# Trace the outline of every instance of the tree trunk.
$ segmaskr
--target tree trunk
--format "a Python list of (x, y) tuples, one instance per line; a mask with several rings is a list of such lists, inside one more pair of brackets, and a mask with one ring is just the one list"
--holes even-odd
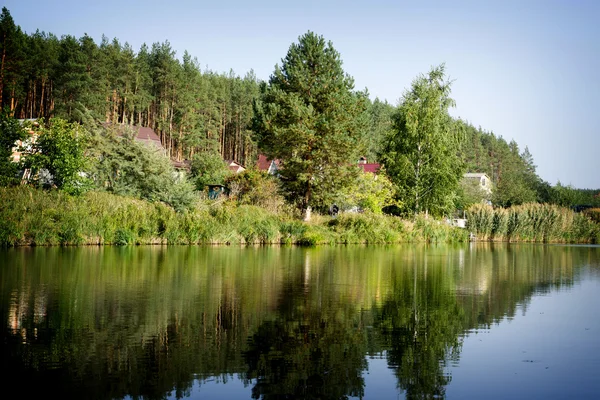
[(15, 91), (14, 87), (16, 86), (16, 83), (13, 79), (13, 87), (11, 91), (11, 96), (10, 111), (10, 115), (13, 116), (14, 116), (15, 110), (17, 103), (17, 102), (15, 99)]
[(113, 123), (118, 123), (118, 98), (116, 89), (114, 89), (113, 92), (113, 104), (112, 117), (111, 119)]
[[(174, 95), (171, 100), (170, 114), (169, 117), (169, 136), (171, 142), (173, 139), (173, 127), (174, 107)], [(170, 143), (169, 153), (169, 157), (173, 156), (172, 155), (172, 151), (173, 147), (172, 143)]]
[(418, 154), (418, 158), (416, 163), (415, 172), (415, 215), (418, 215), (419, 211), (419, 194), (420, 178), (421, 156), (421, 144), (418, 144), (417, 148)]
[(2, 41), (3, 43), (2, 49), (3, 48), (1, 61), (0, 68), (0, 110), (2, 110), (3, 106), (3, 99), (4, 77), (5, 64), (6, 50), (6, 33), (4, 33)]
[(35, 113), (35, 108), (37, 93), (37, 87), (36, 82), (34, 82), (33, 87), (33, 91), (31, 99), (30, 110), (30, 117), (28, 118), (33, 118)]
[(46, 81), (46, 77), (42, 77), (41, 80), (41, 88), (40, 105), (38, 114), (38, 118), (43, 117), (44, 115), (44, 103), (45, 91)]
[(127, 124), (126, 111), (126, 107), (127, 97), (124, 97), (123, 102), (123, 107), (121, 115), (122, 122), (125, 124)]
[(50, 115), (53, 112), (55, 104), (55, 102), (53, 96), (53, 83), (54, 82), (50, 81), (49, 95), (49, 99), (50, 103), (48, 107), (48, 112), (44, 114), (46, 115)]

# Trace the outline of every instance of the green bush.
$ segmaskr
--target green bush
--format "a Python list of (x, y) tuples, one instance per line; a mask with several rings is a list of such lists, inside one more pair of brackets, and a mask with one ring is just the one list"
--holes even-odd
[(339, 237), (339, 241), (343, 243), (364, 243), (371, 244), (396, 243), (402, 240), (403, 225), (397, 217), (380, 215), (368, 212), (363, 213), (343, 213), (338, 217), (331, 220), (328, 224)]

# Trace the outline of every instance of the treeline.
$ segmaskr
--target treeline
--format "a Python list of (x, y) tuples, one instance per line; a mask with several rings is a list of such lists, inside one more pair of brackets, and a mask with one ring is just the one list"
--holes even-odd
[[(259, 137), (266, 134), (257, 129), (256, 101), (265, 102), (265, 94), (275, 82), (260, 82), (252, 71), (241, 77), (232, 72), (223, 74), (201, 69), (199, 62), (186, 51), (179, 60), (168, 41), (143, 46), (136, 52), (129, 44), (103, 37), (99, 45), (88, 35), (78, 38), (67, 34), (60, 38), (46, 32), (25, 33), (14, 22), (7, 9), (3, 7), (0, 19), (0, 106), (16, 118), (61, 118), (73, 122), (84, 122), (88, 131), (96, 129), (95, 121), (151, 127), (158, 133), (168, 156), (177, 161), (192, 160), (192, 177), (200, 190), (224, 171), (210, 172), (221, 159), (233, 159), (246, 166), (252, 166), (258, 152), (268, 152), (264, 145), (259, 151)], [(395, 203), (400, 204), (404, 215), (421, 209), (437, 215), (447, 215), (454, 209), (467, 209), (481, 193), (470, 196), (457, 182), (463, 172), (485, 172), (494, 184), (493, 196), (489, 199), (496, 206), (506, 207), (531, 202), (549, 203), (565, 206), (587, 205), (600, 207), (598, 191), (577, 189), (559, 184), (552, 186), (537, 175), (533, 157), (527, 147), (521, 150), (515, 141), (507, 142), (504, 138), (460, 120), (449, 118), (446, 112), (439, 114), (439, 134), (435, 140), (441, 144), (452, 133), (454, 142), (440, 145), (437, 153), (428, 152), (415, 156), (408, 155), (427, 132), (409, 132), (410, 121), (405, 121), (411, 100), (409, 95), (398, 108), (377, 99), (371, 101), (365, 95), (365, 105), (357, 108), (356, 117), (360, 124), (351, 157), (341, 157), (340, 145), (327, 145), (322, 152), (324, 162), (310, 167), (321, 172), (328, 161), (335, 170), (332, 177), (340, 177), (338, 158), (352, 158), (358, 155), (366, 156), (369, 162), (385, 163), (385, 171), (397, 190)], [(429, 174), (406, 175), (407, 167), (429, 160), (446, 160), (446, 165), (431, 165)], [(325, 210), (337, 193), (326, 185), (336, 180), (322, 178), (323, 202), (313, 204), (315, 209)], [(306, 177), (306, 157), (301, 157), (299, 176)], [(277, 140), (271, 155), (282, 151), (282, 142)], [(335, 93), (326, 93), (333, 101), (342, 104)], [(320, 110), (325, 106), (317, 102), (311, 106)], [(454, 151), (442, 154), (450, 143)], [(443, 178), (437, 175), (443, 170), (449, 173)], [(452, 103), (449, 91), (443, 97)], [(411, 143), (401, 142), (412, 135)], [(352, 90), (352, 97), (362, 95)], [(294, 139), (297, 144), (298, 134), (293, 132)], [(287, 159), (288, 172), (293, 169)], [(305, 74), (298, 79), (311, 78)], [(290, 178), (286, 182), (299, 183)], [(444, 79), (443, 67), (440, 79)]]
[(196, 152), (209, 148), (218, 148), (223, 158), (236, 160), (243, 163), (257, 151), (251, 139), (249, 129), (252, 116), (252, 102), (258, 91), (258, 82), (252, 70), (242, 78), (233, 73), (221, 74), (208, 70), (202, 70), (198, 61), (186, 52), (180, 62), (168, 41), (142, 46), (136, 53), (128, 43), (123, 44), (116, 38), (111, 41), (105, 36), (98, 45), (87, 34), (80, 38), (68, 35), (57, 38), (54, 34), (37, 31), (27, 35), (14, 22), (7, 9), (3, 8), (0, 20), (0, 30), (2, 62), (0, 66), (0, 108), (8, 108), (12, 116), (19, 118), (39, 118), (60, 117), (72, 121), (82, 121), (89, 112), (95, 120), (151, 127), (157, 132), (170, 157), (178, 160), (191, 159)]
[(462, 154), (466, 171), (487, 173), (494, 185), (494, 194), (490, 200), (495, 206), (506, 207), (532, 202), (553, 204), (565, 207), (587, 206), (600, 207), (600, 189), (578, 189), (568, 185), (564, 185), (559, 182), (553, 186), (538, 176), (533, 157), (527, 146), (522, 151), (514, 140), (508, 142), (501, 136), (497, 136), (492, 132), (485, 131), (480, 127), (476, 128), (471, 124), (458, 120), (457, 122), (465, 135)]
[(505, 207), (530, 202), (550, 202), (552, 198), (550, 184), (544, 181), (537, 175), (533, 157), (526, 146), (522, 152), (514, 140), (508, 142), (501, 136), (497, 136), (493, 133), (485, 131), (481, 127), (477, 128), (465, 122), (459, 121), (460, 128), (465, 132), (465, 140), (463, 146), (463, 158), (466, 170), (470, 172), (482, 172), (488, 174), (494, 185), (494, 195), (491, 200), (496, 205)]

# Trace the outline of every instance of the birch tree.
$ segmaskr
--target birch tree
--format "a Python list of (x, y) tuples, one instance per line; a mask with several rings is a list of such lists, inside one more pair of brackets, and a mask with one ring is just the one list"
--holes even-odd
[(454, 100), (450, 98), (451, 82), (446, 79), (444, 64), (433, 68), (427, 75), (421, 75), (414, 80), (410, 89), (405, 92), (397, 109), (392, 118), (392, 128), (385, 139), (380, 158), (386, 168), (391, 179), (398, 187), (401, 202), (405, 205), (405, 211), (417, 214), (424, 211), (439, 215), (451, 210), (458, 183), (463, 173), (462, 164), (459, 155), (461, 139), (457, 126), (448, 113), (448, 109), (454, 105)]

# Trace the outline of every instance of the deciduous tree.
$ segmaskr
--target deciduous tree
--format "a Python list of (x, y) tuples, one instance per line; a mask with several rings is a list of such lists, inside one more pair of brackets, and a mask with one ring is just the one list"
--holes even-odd
[(0, 186), (5, 186), (14, 184), (18, 182), (16, 178), (18, 166), (12, 159), (12, 150), (15, 145), (17, 140), (22, 140), (25, 136), (25, 132), (17, 120), (9, 116), (4, 112), (0, 114)]
[(449, 107), (454, 106), (454, 102), (450, 97), (451, 82), (446, 79), (444, 64), (434, 68), (426, 75), (421, 75), (413, 81), (411, 89), (405, 92), (400, 104), (393, 117), (393, 127), (384, 142), (381, 160), (387, 168), (388, 174), (399, 189), (399, 193), (407, 211), (417, 212), (428, 211), (438, 215), (451, 210), (453, 206), (453, 197), (463, 172), (459, 155), (461, 136), (448, 112)]
[(79, 124), (71, 123), (59, 118), (53, 118), (46, 123), (42, 123), (39, 130), (39, 135), (25, 154), (23, 162), (24, 166), (32, 170), (33, 176), (37, 176), (42, 170), (47, 170), (51, 176), (52, 183), (58, 188), (73, 193), (79, 193), (83, 188), (85, 179), (80, 173), (84, 171), (86, 162), (84, 155), (85, 143), (85, 138), (83, 130)]

